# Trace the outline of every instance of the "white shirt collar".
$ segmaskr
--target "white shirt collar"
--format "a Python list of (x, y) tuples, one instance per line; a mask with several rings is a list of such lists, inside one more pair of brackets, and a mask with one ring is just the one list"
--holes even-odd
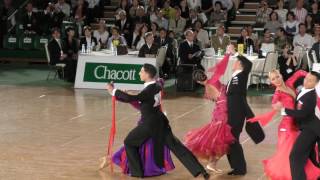
[(154, 81), (152, 81), (144, 83), (144, 87), (146, 87), (152, 84), (156, 83), (155, 79)]
[(309, 92), (313, 90), (314, 90), (314, 88), (310, 89), (308, 89), (302, 88), (300, 93), (298, 94), (297, 99), (298, 100), (304, 95)]
[(187, 40), (188, 45), (191, 47), (192, 44), (193, 46), (193, 42), (190, 42)]
[(243, 71), (241, 70), (237, 70), (233, 72), (232, 77), (233, 77), (237, 75)]

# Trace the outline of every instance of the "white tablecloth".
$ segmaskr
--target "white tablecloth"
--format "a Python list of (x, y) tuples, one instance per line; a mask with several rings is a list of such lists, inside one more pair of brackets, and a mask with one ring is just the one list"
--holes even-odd
[[(207, 57), (205, 56), (202, 61), (201, 63), (207, 73), (209, 71), (207, 70), (213, 67), (221, 60), (222, 60), (223, 56), (219, 56)], [(258, 71), (258, 72), (262, 71), (265, 58), (258, 58), (258, 56), (246, 56), (253, 64), (252, 71)], [(232, 75), (232, 68), (233, 64), (236, 60), (236, 57), (234, 56), (233, 55), (229, 61), (225, 74), (220, 79), (222, 83), (227, 84), (230, 79), (231, 79)], [(249, 74), (248, 85), (250, 85), (250, 76)], [(209, 73), (206, 74), (210, 77), (212, 75)], [(252, 83), (256, 83), (254, 80)]]

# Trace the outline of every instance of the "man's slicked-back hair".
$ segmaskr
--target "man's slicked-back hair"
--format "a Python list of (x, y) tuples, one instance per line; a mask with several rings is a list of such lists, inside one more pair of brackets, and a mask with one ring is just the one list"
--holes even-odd
[(320, 79), (320, 74), (319, 73), (315, 71), (311, 71), (310, 74), (316, 77), (317, 81), (319, 81)]
[(143, 65), (144, 72), (145, 71), (148, 75), (149, 73), (150, 78), (155, 78), (157, 74), (157, 69), (154, 65), (146, 63)]

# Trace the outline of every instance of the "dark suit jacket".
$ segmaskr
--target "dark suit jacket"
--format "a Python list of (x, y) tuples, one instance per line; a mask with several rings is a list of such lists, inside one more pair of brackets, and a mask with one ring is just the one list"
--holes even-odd
[(149, 50), (149, 46), (148, 48), (147, 44), (145, 44), (140, 48), (139, 52), (138, 57), (146, 57), (146, 54), (152, 54), (157, 55), (157, 54), (159, 47), (157, 44), (152, 44), (151, 48)]
[(300, 129), (309, 129), (316, 133), (320, 138), (320, 120), (316, 117), (315, 113), (315, 109), (317, 101), (317, 95), (315, 90), (313, 90), (305, 94), (300, 98), (297, 100), (295, 106), (297, 107), (294, 109), (285, 109), (286, 114), (289, 116), (293, 117), (297, 125)]
[[(124, 34), (123, 35), (127, 41), (128, 40), (130, 39), (130, 35), (132, 34), (133, 27), (132, 22), (128, 17), (123, 27), (121, 25), (121, 20), (117, 20), (115, 23), (115, 27), (116, 25), (119, 29), (120, 31), (120, 34)], [(128, 41), (128, 44), (131, 45), (131, 42), (133, 41)]]
[(245, 38), (241, 37), (237, 40), (237, 44), (245, 44), (244, 49), (245, 54), (247, 50), (247, 46), (248, 47), (252, 46), (254, 49), (254, 41), (252, 39), (248, 38), (249, 39), (243, 39)]
[(132, 23), (130, 19), (127, 18), (127, 19), (123, 27), (121, 25), (121, 20), (117, 20), (115, 23), (115, 27), (116, 25), (119, 29), (121, 33), (124, 33), (125, 30), (128, 30), (129, 32), (131, 31), (133, 27), (132, 28)]
[(78, 40), (76, 39), (72, 39), (72, 42), (69, 42), (67, 38), (63, 40), (63, 52), (68, 55), (67, 56), (68, 60), (76, 60), (73, 56), (77, 55), (79, 50)]
[(143, 121), (137, 125), (146, 127), (150, 131), (146, 132), (140, 132), (143, 133), (148, 133), (153, 138), (154, 142), (154, 157), (157, 164), (163, 167), (163, 152), (164, 138), (165, 130), (169, 125), (168, 120), (165, 115), (161, 112), (160, 108), (160, 104), (155, 101), (159, 97), (162, 87), (156, 83), (149, 85), (142, 90), (138, 95), (130, 95), (126, 93), (119, 90), (116, 90), (115, 94), (116, 98), (120, 99), (125, 102), (129, 102), (140, 101), (140, 108), (141, 114)]
[[(54, 65), (61, 62), (60, 60), (61, 54), (62, 49), (60, 47), (58, 43), (55, 39), (53, 39), (48, 43), (48, 47), (50, 58), (50, 64)], [(61, 42), (61, 47), (62, 45), (62, 40)]]
[(158, 47), (167, 46), (167, 48), (166, 57), (173, 58), (174, 54), (173, 53), (173, 39), (168, 37), (165, 38), (162, 44), (161, 42), (161, 38), (159, 37), (157, 37), (154, 42), (160, 46)]
[(193, 47), (190, 47), (187, 41), (184, 41), (184, 42), (180, 44), (179, 49), (179, 55), (181, 64), (193, 64), (200, 65), (200, 59), (196, 57), (194, 57), (191, 59), (189, 59), (188, 55), (191, 54), (193, 54), (199, 51), (200, 51), (200, 47), (197, 44), (193, 43)]
[[(312, 50), (314, 50), (316, 55), (316, 58), (318, 59), (313, 59), (312, 56), (310, 56), (308, 56), (312, 58), (312, 60), (315, 64), (316, 63), (320, 62), (320, 58), (319, 60), (320, 56), (320, 42), (316, 42), (318, 43), (314, 43), (311, 49)], [(309, 55), (312, 53), (310, 52), (309, 52)]]
[(248, 77), (252, 67), (252, 62), (246, 59), (243, 63), (244, 67), (243, 71), (238, 74), (232, 78), (228, 84), (227, 93), (228, 115), (228, 123), (232, 126), (243, 126), (245, 119), (248, 119), (254, 116), (254, 115), (251, 109), (248, 104), (246, 97), (247, 93), (247, 87)]
[[(81, 48), (84, 43), (86, 50), (87, 48), (87, 44), (86, 37), (82, 37), (80, 40), (80, 46)], [(91, 36), (91, 44), (94, 43), (96, 47), (97, 43), (97, 39), (95, 37)]]
[(38, 21), (38, 17), (36, 13), (34, 12), (33, 11), (30, 17), (29, 17), (27, 13), (24, 14), (22, 18), (22, 21), (24, 29), (25, 30), (38, 32), (39, 28), (38, 29), (39, 24)]

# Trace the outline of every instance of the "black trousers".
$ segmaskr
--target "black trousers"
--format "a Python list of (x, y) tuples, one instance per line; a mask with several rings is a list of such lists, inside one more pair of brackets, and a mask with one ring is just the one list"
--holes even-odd
[(243, 125), (240, 125), (236, 126), (232, 126), (231, 132), (236, 140), (233, 144), (230, 145), (229, 153), (227, 155), (228, 161), (232, 169), (237, 172), (242, 173), (246, 173), (247, 169), (246, 168), (246, 163), (242, 147), (239, 141), (239, 137), (242, 131), (243, 127)]
[(315, 133), (310, 130), (306, 129), (302, 130), (296, 141), (290, 154), (290, 166), (292, 178), (294, 180), (306, 180), (305, 166), (309, 157), (311, 152), (315, 146), (318, 137)]
[[(139, 177), (143, 177), (143, 168), (139, 152), (139, 147), (149, 138), (151, 138), (151, 134), (150, 130), (146, 127), (142, 126), (138, 126), (132, 130), (125, 139), (124, 143), (130, 171), (132, 176)], [(188, 170), (194, 177), (198, 176), (201, 173), (205, 172), (205, 170), (194, 155), (179, 141), (179, 139), (174, 136), (170, 128), (167, 128), (165, 134), (165, 144), (170, 150)]]

